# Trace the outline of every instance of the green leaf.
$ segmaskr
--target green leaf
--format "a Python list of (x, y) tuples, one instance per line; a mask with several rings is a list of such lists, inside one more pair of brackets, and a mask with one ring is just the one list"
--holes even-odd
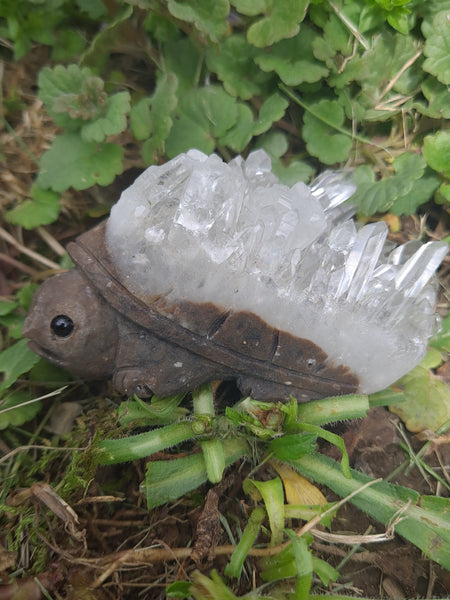
[(286, 532), (291, 541), (296, 570), (296, 597), (300, 599), (308, 599), (313, 577), (313, 569), (312, 552), (308, 548), (307, 540), (303, 537), (298, 536), (295, 531), (286, 530)]
[(27, 200), (22, 203), (13, 209), (6, 212), (5, 217), (6, 221), (13, 224), (19, 225), (27, 229), (31, 229), (43, 225), (47, 225), (54, 222), (58, 217), (60, 210), (60, 195), (50, 190), (44, 190), (35, 185), (30, 189), (33, 200)]
[(147, 508), (150, 510), (156, 507), (177, 499), (200, 486), (207, 480), (207, 475), (203, 457), (200, 453), (182, 458), (165, 461), (154, 461), (148, 462), (146, 471), (145, 480), (143, 485), (147, 499)]
[(103, 17), (106, 17), (108, 13), (107, 9), (101, 0), (76, 0), (76, 4), (78, 5), (80, 9), (88, 14), (91, 19), (96, 20)]
[(54, 119), (56, 123), (62, 127), (79, 128), (89, 119), (95, 118), (103, 113), (106, 96), (103, 81), (99, 78), (93, 75), (89, 68), (72, 64), (67, 67), (58, 65), (52, 69), (47, 67), (43, 68), (39, 73), (38, 79), (39, 91), (39, 97), (44, 103), (49, 113)]
[(17, 390), (19, 391), (14, 391), (0, 400), (0, 431), (10, 426), (20, 426), (34, 418), (41, 408), (42, 404), (41, 402), (36, 402), (28, 403), (31, 399), (29, 394), (26, 392)]
[(426, 430), (437, 431), (450, 417), (450, 389), (428, 369), (419, 365), (397, 383), (396, 388), (402, 389), (406, 400), (405, 402), (391, 406), (390, 410), (399, 416), (410, 431), (417, 432)]
[(177, 92), (178, 98), (182, 98), (185, 94), (193, 88), (198, 86), (199, 79), (204, 58), (189, 38), (169, 42), (163, 45), (164, 69), (165, 73), (174, 73), (177, 78), (178, 86)]
[(227, 33), (228, 26), (227, 19), (229, 12), (229, 5), (228, 0), (202, 0), (202, 3), (195, 0), (185, 0), (181, 1), (173, 0), (168, 0), (168, 9), (173, 16), (179, 19), (193, 24), (200, 31), (210, 37), (213, 41), (217, 41)]
[(218, 78), (223, 82), (225, 90), (232, 96), (237, 96), (245, 100), (257, 95), (261, 95), (264, 89), (264, 85), (271, 77), (264, 73), (255, 65), (254, 58), (259, 54), (259, 50), (247, 42), (243, 34), (234, 34), (225, 39), (225, 41), (218, 46), (208, 48), (206, 56), (208, 68), (217, 74)]
[[(178, 83), (177, 77), (172, 73), (167, 73), (158, 79), (156, 90), (149, 103), (149, 111), (147, 123), (150, 127), (149, 138), (143, 145), (142, 152), (146, 164), (152, 164), (156, 162), (159, 154), (163, 154), (164, 150), (164, 145), (172, 127), (173, 121), (171, 116), (177, 105), (178, 100), (176, 95)], [(135, 129), (138, 127), (135, 121)]]
[(408, 194), (406, 194), (397, 198), (390, 209), (390, 212), (396, 215), (411, 215), (416, 213), (418, 207), (432, 199), (434, 193), (437, 189), (439, 187), (440, 181), (438, 177), (434, 176), (430, 170), (431, 174), (425, 175), (416, 181), (415, 182)]
[(254, 135), (259, 135), (269, 130), (274, 122), (282, 119), (289, 104), (285, 98), (276, 92), (266, 98), (260, 109), (257, 121), (256, 121), (254, 129)]
[(348, 158), (352, 143), (351, 135), (345, 135), (341, 133), (344, 120), (344, 112), (341, 106), (337, 102), (328, 100), (322, 100), (319, 102), (309, 106), (303, 117), (304, 124), (303, 131), (303, 137), (306, 143), (307, 149), (310, 154), (317, 157), (325, 164), (329, 165), (344, 161)]
[(309, 182), (314, 171), (313, 167), (303, 161), (297, 160), (293, 160), (286, 166), (279, 161), (275, 161), (273, 165), (273, 172), (277, 175), (281, 182), (286, 185), (291, 186), (300, 181), (307, 183)]
[[(203, 454), (193, 454), (183, 458), (164, 461), (153, 461), (148, 463), (145, 478), (143, 485), (146, 494), (148, 510), (178, 498), (200, 486), (208, 479)], [(249, 452), (246, 442), (242, 439), (230, 439), (224, 441), (225, 465), (228, 466)]]
[(450, 353), (450, 313), (443, 319), (441, 327), (441, 331), (430, 340), (430, 345), (435, 348), (441, 351)]
[[(446, 498), (443, 503), (439, 503), (439, 509), (432, 510), (430, 506), (422, 507), (421, 503), (427, 496), (421, 498), (417, 492), (408, 488), (383, 482), (376, 482), (371, 478), (352, 469), (350, 479), (343, 476), (338, 464), (328, 457), (317, 454), (304, 456), (291, 464), (303, 475), (327, 486), (342, 497), (358, 490), (364, 483), (373, 482), (370, 486), (360, 491), (348, 501), (353, 504), (380, 522), (386, 525), (395, 521), (395, 532), (406, 538), (422, 550), (428, 557), (437, 562), (445, 568), (450, 570), (450, 521), (447, 514), (450, 509), (450, 501)], [(401, 510), (401, 518), (396, 519), (399, 515)]]
[(71, 187), (77, 190), (82, 190), (90, 187), (95, 184), (106, 185), (111, 184), (117, 174), (122, 173), (123, 148), (115, 144), (109, 143), (98, 144), (82, 140), (76, 133), (66, 133), (55, 138), (50, 149), (43, 154), (40, 163), (41, 169), (36, 183), (43, 188), (49, 188), (57, 192), (61, 192)]
[[(226, 576), (239, 578), (243, 568), (244, 562), (250, 549), (253, 545), (259, 533), (261, 525), (266, 515), (265, 510), (261, 507), (257, 507), (252, 512), (250, 516), (246, 527), (231, 557), (229, 562), (225, 568), (225, 574)], [(223, 595), (219, 596), (222, 600)]]
[(295, 36), (299, 30), (299, 24), (303, 21), (309, 4), (309, 0), (260, 0), (256, 1), (248, 0), (232, 0), (232, 3), (241, 14), (252, 16), (263, 13), (265, 16), (251, 25), (248, 30), (247, 35), (248, 41), (255, 46), (263, 48), (271, 45), (280, 40)]
[(125, 91), (109, 96), (106, 100), (105, 112), (103, 116), (97, 118), (93, 121), (81, 127), (81, 137), (86, 141), (103, 142), (107, 136), (119, 134), (127, 128), (127, 116), (130, 109), (130, 97), (129, 93)]
[[(363, 214), (368, 215), (389, 210), (398, 199), (402, 199), (399, 204), (399, 208), (407, 208), (408, 200), (404, 197), (409, 194), (415, 184), (416, 180), (423, 176), (426, 164), (423, 157), (414, 153), (405, 153), (400, 155), (393, 161), (393, 165), (396, 172), (393, 176), (376, 182), (368, 181), (359, 184), (356, 192), (352, 197), (352, 201), (356, 203)], [(359, 174), (362, 175), (363, 171), (359, 169)]]
[(424, 48), (424, 54), (427, 57), (423, 64), (423, 69), (428, 72), (436, 76), (439, 81), (446, 85), (450, 85), (450, 9), (446, 9), (435, 15), (431, 28), (423, 27), (426, 40)]
[(164, 398), (159, 398), (154, 395), (149, 403), (135, 396), (131, 399), (121, 403), (118, 410), (118, 418), (121, 425), (146, 426), (168, 424), (176, 421), (187, 414), (187, 409), (181, 408), (179, 406), (185, 396), (185, 392), (176, 395)]
[(273, 45), (269, 53), (261, 53), (254, 59), (261, 69), (266, 72), (275, 71), (286, 85), (295, 86), (304, 82), (311, 83), (318, 81), (327, 76), (329, 69), (322, 64), (318, 63), (314, 56), (312, 48), (313, 41), (318, 35), (310, 28), (305, 25), (301, 29), (300, 33), (293, 38), (285, 40)]
[(236, 152), (242, 152), (250, 141), (254, 134), (254, 124), (252, 112), (246, 104), (241, 103), (237, 103), (236, 107), (237, 109), (236, 122), (219, 140), (220, 144), (227, 146)]
[(191, 592), (191, 588), (192, 584), (190, 582), (178, 581), (169, 585), (168, 585), (165, 591), (166, 598), (175, 598), (175, 600), (187, 600), (192, 597)]
[(144, 140), (148, 138), (152, 132), (153, 122), (150, 113), (152, 98), (148, 97), (142, 98), (131, 107), (130, 112), (130, 127), (134, 137), (138, 140)]
[(450, 130), (444, 130), (436, 133), (436, 134), (427, 136), (424, 140), (423, 153), (429, 166), (436, 171), (444, 173), (448, 177), (450, 177)]
[(270, 443), (270, 448), (277, 458), (281, 460), (286, 460), (299, 458), (303, 455), (313, 452), (315, 449), (315, 444), (317, 437), (315, 434), (302, 433), (302, 434), (285, 435), (281, 437), (273, 439)]
[(18, 304), (16, 301), (0, 301), (0, 316), (4, 316), (9, 314), (11, 313), (17, 308)]
[(437, 119), (443, 118), (450, 119), (450, 111), (449, 92), (448, 87), (442, 84), (436, 79), (433, 77), (429, 77), (422, 83), (422, 92), (428, 101), (427, 105), (422, 102), (414, 102), (412, 107), (425, 115)]
[(155, 453), (169, 448), (175, 445), (192, 438), (194, 434), (192, 427), (192, 423), (186, 421), (168, 425), (143, 433), (124, 438), (102, 440), (99, 444), (99, 446), (103, 453), (99, 464), (111, 464), (128, 461), (149, 456)]
[(269, 518), (271, 533), (270, 545), (275, 546), (281, 543), (283, 533), (284, 521), (284, 494), (282, 480), (278, 477), (265, 481), (261, 481), (250, 479), (245, 479), (243, 487), (245, 493), (253, 496), (256, 489), (257, 494), (261, 496), (263, 500), (267, 514)]
[(236, 100), (228, 94), (219, 86), (213, 85), (194, 90), (183, 96), (175, 112), (176, 118), (166, 142), (166, 151), (170, 159), (191, 148), (195, 148), (209, 154), (213, 151), (216, 145), (216, 139), (222, 137), (237, 123), (238, 111)]
[(27, 372), (40, 360), (38, 356), (28, 348), (26, 339), (22, 339), (12, 346), (0, 353), (0, 372), (4, 372), (4, 378), (3, 383), (0, 384), (0, 391), (9, 388), (17, 379), (21, 375)]

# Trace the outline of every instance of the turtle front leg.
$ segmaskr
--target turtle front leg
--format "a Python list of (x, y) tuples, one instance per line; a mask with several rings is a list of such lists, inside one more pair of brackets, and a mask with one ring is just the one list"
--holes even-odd
[(119, 337), (119, 344), (113, 381), (114, 387), (120, 392), (129, 396), (135, 394), (139, 397), (145, 398), (154, 395), (164, 397), (178, 393), (190, 391), (202, 383), (213, 380), (229, 378), (229, 374), (224, 372), (223, 366), (206, 359), (173, 343), (164, 340), (154, 335), (149, 331), (139, 327), (129, 321), (124, 320)]

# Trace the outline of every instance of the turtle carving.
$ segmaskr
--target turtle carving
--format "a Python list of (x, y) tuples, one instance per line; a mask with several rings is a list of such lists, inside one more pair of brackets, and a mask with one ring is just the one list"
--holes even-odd
[(261, 400), (296, 398), (300, 401), (355, 392), (373, 392), (388, 386), (417, 364), (424, 355), (429, 336), (436, 330), (434, 273), (448, 250), (445, 243), (412, 241), (395, 249), (386, 244), (387, 228), (383, 222), (357, 227), (352, 218), (354, 208), (346, 202), (355, 190), (347, 172), (326, 172), (308, 187), (300, 182), (291, 187), (281, 184), (271, 170), (270, 157), (261, 150), (225, 164), (217, 155), (207, 156), (193, 149), (161, 166), (151, 166), (122, 195), (107, 220), (81, 236), (67, 248), (76, 268), (46, 280), (35, 295), (23, 331), (34, 351), (79, 377), (98, 379), (112, 377), (114, 386), (123, 394), (145, 397), (155, 394), (162, 397), (189, 390), (206, 381), (235, 379), (241, 392)]

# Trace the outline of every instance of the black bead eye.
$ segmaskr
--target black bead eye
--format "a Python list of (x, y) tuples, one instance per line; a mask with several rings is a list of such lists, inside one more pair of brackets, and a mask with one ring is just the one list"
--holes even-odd
[(60, 337), (68, 337), (72, 332), (74, 328), (74, 324), (71, 318), (65, 315), (58, 315), (52, 319), (50, 327), (53, 333)]

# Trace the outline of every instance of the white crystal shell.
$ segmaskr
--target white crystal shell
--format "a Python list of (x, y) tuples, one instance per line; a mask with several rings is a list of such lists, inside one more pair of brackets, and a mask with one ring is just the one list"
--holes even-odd
[(281, 184), (271, 170), (271, 158), (262, 150), (254, 151), (245, 161), (240, 155), (227, 164), (216, 155), (208, 156), (194, 149), (160, 166), (151, 166), (124, 192), (112, 210), (107, 229), (107, 244), (124, 283), (136, 296), (163, 295), (170, 301), (212, 302), (229, 310), (245, 310), (255, 313), (275, 328), (312, 341), (323, 349), (335, 365), (347, 365), (360, 381), (360, 391), (368, 393), (383, 389), (414, 367), (424, 356), (428, 339), (436, 330), (434, 273), (447, 252), (447, 245), (438, 241), (422, 245), (414, 241), (394, 249), (386, 242), (387, 227), (383, 221), (358, 228), (352, 219), (353, 208), (344, 202), (356, 191), (348, 172), (326, 172), (308, 187), (300, 182), (291, 187)]

